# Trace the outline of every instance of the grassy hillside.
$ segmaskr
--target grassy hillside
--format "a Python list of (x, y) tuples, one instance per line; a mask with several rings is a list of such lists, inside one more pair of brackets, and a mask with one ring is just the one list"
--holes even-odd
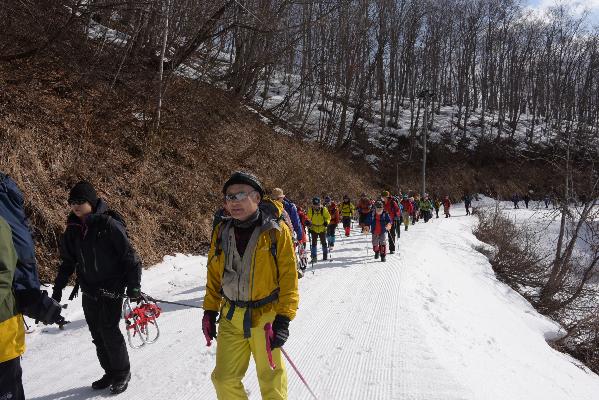
[(142, 91), (116, 84), (112, 89), (110, 80), (89, 79), (88, 71), (57, 59), (47, 57), (0, 64), (0, 169), (13, 177), (23, 189), (36, 236), (38, 256), (43, 279), (50, 280), (58, 263), (57, 247), (69, 209), (66, 200), (68, 189), (81, 178), (91, 181), (110, 205), (125, 216), (130, 236), (147, 266), (158, 261), (166, 254), (202, 252), (208, 243), (212, 214), (221, 202), (221, 185), (232, 171), (241, 169), (253, 172), (260, 177), (267, 188), (282, 187), (290, 197), (301, 202), (316, 194), (357, 195), (364, 190), (374, 192), (367, 169), (319, 148), (276, 133), (235, 98), (209, 85), (178, 79), (171, 80), (169, 104), (163, 111), (162, 129), (159, 134), (150, 134), (147, 103)]

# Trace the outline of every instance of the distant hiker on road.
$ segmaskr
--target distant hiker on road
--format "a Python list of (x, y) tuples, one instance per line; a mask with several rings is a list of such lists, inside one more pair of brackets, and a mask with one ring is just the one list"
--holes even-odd
[(369, 199), (365, 193), (362, 193), (359, 201), (357, 207), (359, 214), (359, 225), (364, 233), (366, 225), (367, 227), (366, 221), (372, 209), (373, 202)]
[(422, 199), (419, 203), (419, 205), (420, 211), (425, 223), (427, 223), (429, 219), (433, 218), (432, 217), (432, 213), (431, 211), (432, 207), (432, 203), (429, 199), (428, 194), (425, 193), (423, 198)]
[[(102, 378), (92, 383), (92, 388), (98, 390), (110, 387), (111, 393), (117, 394), (126, 390), (131, 376), (129, 358), (125, 341), (119, 327), (122, 311), (123, 299), (104, 296), (101, 290), (117, 294), (125, 294), (132, 299), (140, 299), (141, 263), (127, 236), (125, 224), (120, 215), (109, 209), (105, 201), (97, 196), (96, 191), (90, 183), (81, 181), (71, 189), (68, 199), (71, 211), (67, 219), (67, 225), (61, 245), (61, 264), (55, 280), (52, 298), (59, 302), (71, 275), (76, 271), (77, 283), (82, 291), (82, 307), (96, 350), (99, 362), (105, 373)], [(70, 298), (76, 295), (77, 285)]]
[(301, 224), (302, 230), (302, 238), (299, 242), (305, 249), (306, 245), (306, 244), (308, 240), (306, 229), (307, 216), (303, 208), (298, 206), (297, 209), (299, 219)]
[[(299, 299), (295, 257), (291, 232), (285, 223), (279, 221), (283, 210), (279, 203), (264, 199), (264, 190), (257, 177), (243, 172), (236, 172), (224, 183), (223, 190), (226, 207), (233, 218), (218, 226), (212, 238), (208, 259), (208, 271), (203, 309), (202, 328), (208, 347), (217, 336), (217, 316), (221, 312), (218, 326), (218, 345), (216, 351), (216, 364), (211, 376), (218, 400), (248, 399), (242, 382), (252, 355), (255, 362), (262, 398), (267, 399), (287, 399), (287, 376), (280, 348), (286, 341), (289, 335), (289, 323), (295, 317)], [(277, 368), (271, 371), (267, 355), (264, 326), (271, 321), (275, 337), (271, 340), (272, 356)]]
[(326, 233), (328, 225), (330, 222), (330, 216), (326, 207), (322, 207), (320, 197), (314, 197), (312, 201), (312, 207), (309, 208), (307, 216), (308, 220), (309, 232), (311, 236), (311, 262), (317, 262), (317, 245), (318, 239), (320, 239), (323, 255), (323, 260), (328, 260), (328, 247), (326, 237)]
[(436, 195), (433, 204), (433, 206), (435, 210), (436, 218), (439, 218), (439, 211), (442, 203), (441, 202)]
[(341, 218), (339, 209), (336, 203), (328, 196), (325, 199), (325, 205), (329, 213), (330, 217), (330, 221), (327, 227), (327, 234), (326, 234), (329, 251), (331, 251), (334, 249), (336, 238), (336, 230)]
[(404, 194), (401, 203), (402, 209), (403, 207), (402, 213), (402, 217), (405, 229), (405, 231), (407, 231), (410, 224), (410, 218), (413, 212), (413, 208), (412, 201), (409, 199), (407, 194)]
[(356, 209), (354, 205), (352, 204), (350, 199), (348, 195), (344, 195), (342, 204), (340, 206), (340, 210), (344, 231), (346, 237), (350, 237), (351, 221), (355, 214)]
[(464, 197), (464, 204), (466, 211), (466, 215), (470, 215), (471, 214), (470, 209), (472, 201), (470, 195), (466, 194)]
[(512, 201), (514, 205), (514, 209), (519, 209), (518, 202), (520, 201), (519, 197), (517, 193), (513, 193), (512, 197)]
[(410, 198), (410, 200), (412, 203), (412, 225), (414, 225), (417, 221), (418, 223), (419, 213), (419, 195), (417, 194)]
[(550, 195), (548, 194), (547, 193), (544, 197), (544, 203), (546, 208), (548, 208), (548, 206), (550, 202)]
[(443, 201), (443, 205), (444, 209), (445, 217), (448, 218), (451, 216), (450, 213), (451, 202), (448, 195), (446, 195)]
[(369, 215), (367, 219), (367, 229), (372, 233), (372, 242), (374, 254), (374, 258), (376, 259), (380, 258), (382, 262), (386, 262), (387, 235), (391, 227), (391, 220), (389, 214), (384, 209), (383, 203), (379, 200), (377, 200), (374, 205), (374, 210)]
[(523, 201), (524, 199), (526, 209), (528, 209), (530, 200), (530, 196), (527, 192), (524, 196)]
[(395, 219), (401, 215), (400, 207), (388, 191), (384, 191), (381, 193), (384, 203), (384, 208), (386, 212), (389, 216), (391, 220), (392, 226), (388, 233), (389, 237), (389, 253), (394, 254), (396, 247), (396, 238)]
[(297, 209), (296, 205), (288, 199), (286, 197), (282, 189), (278, 188), (274, 188), (272, 191), (272, 198), (279, 201), (283, 204), (285, 210), (289, 217), (292, 224), (293, 231), (291, 232), (295, 233), (295, 239), (299, 242), (301, 242), (303, 238), (303, 232), (301, 223)]

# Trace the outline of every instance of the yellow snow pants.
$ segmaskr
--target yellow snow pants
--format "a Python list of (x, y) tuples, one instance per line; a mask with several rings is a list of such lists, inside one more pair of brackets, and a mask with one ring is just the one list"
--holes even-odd
[(273, 360), (276, 366), (276, 370), (271, 370), (268, 360), (264, 327), (267, 322), (273, 322), (275, 315), (274, 311), (262, 315), (257, 327), (251, 329), (251, 338), (244, 339), (243, 322), (245, 308), (236, 307), (233, 317), (230, 321), (225, 317), (229, 309), (228, 302), (222, 311), (218, 329), (216, 359), (216, 365), (211, 377), (219, 400), (247, 400), (248, 398), (242, 382), (248, 368), (251, 354), (254, 359), (262, 397), (266, 400), (287, 400), (287, 376), (281, 350), (277, 348), (272, 351)]

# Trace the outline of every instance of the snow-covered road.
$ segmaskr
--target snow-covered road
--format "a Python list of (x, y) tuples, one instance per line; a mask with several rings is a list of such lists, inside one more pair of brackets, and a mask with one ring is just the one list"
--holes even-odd
[[(399, 254), (390, 255), (385, 263), (373, 260), (368, 238), (353, 230), (351, 238), (339, 239), (331, 262), (320, 262), (300, 280), (300, 309), (290, 328), (290, 338), (285, 348), (321, 400), (373, 400), (377, 399), (434, 400), (470, 399), (475, 400), (590, 400), (599, 397), (599, 378), (571, 358), (553, 350), (544, 340), (557, 332), (555, 324), (538, 315), (527, 302), (509, 288), (496, 280), (487, 259), (474, 249), (481, 243), (470, 233), (476, 217), (465, 216), (463, 208), (456, 207), (450, 220), (442, 218), (411, 226), (399, 240)], [(130, 350), (133, 374), (129, 389), (119, 397), (127, 399), (215, 399), (210, 377), (214, 362), (215, 348), (206, 348), (201, 329), (202, 310), (164, 304), (160, 321), (162, 336), (157, 343), (138, 350)], [(77, 297), (65, 313), (72, 322), (64, 332), (52, 327), (41, 327), (27, 337), (28, 349), (23, 361), (25, 390), (28, 399), (62, 399), (77, 400), (109, 397), (109, 392), (93, 392), (89, 384), (102, 375)], [(179, 255), (165, 258), (163, 263), (144, 272), (142, 289), (154, 297), (201, 306), (204, 291), (206, 258)], [(309, 400), (311, 396), (289, 366), (289, 399)], [(244, 380), (250, 399), (261, 398), (253, 365)]]

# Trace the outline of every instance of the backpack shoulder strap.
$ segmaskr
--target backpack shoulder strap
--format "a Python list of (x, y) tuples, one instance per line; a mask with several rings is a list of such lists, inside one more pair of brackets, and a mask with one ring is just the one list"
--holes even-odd
[(274, 261), (277, 272), (277, 281), (279, 280), (280, 274), (277, 256), (277, 240), (276, 233), (275, 229), (271, 229), (269, 230), (270, 242), (270, 251)]
[(217, 233), (216, 242), (216, 246), (215, 255), (218, 256), (221, 254), (222, 250), (223, 237), (225, 232), (225, 226), (229, 222), (225, 221), (222, 221), (217, 225), (216, 230), (216, 235)]

